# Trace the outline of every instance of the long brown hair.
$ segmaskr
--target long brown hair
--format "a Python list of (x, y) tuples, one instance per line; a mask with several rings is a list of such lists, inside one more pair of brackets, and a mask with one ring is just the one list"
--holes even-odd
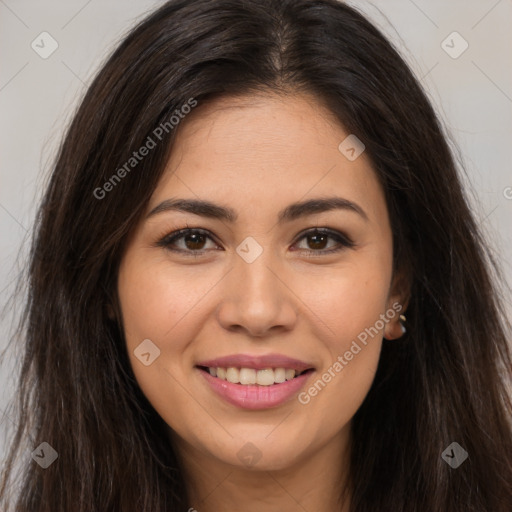
[[(408, 332), (401, 341), (384, 343), (374, 384), (353, 420), (351, 511), (358, 512), (509, 512), (512, 508), (512, 408), (510, 392), (512, 361), (506, 338), (510, 328), (501, 305), (492, 259), (468, 206), (446, 138), (426, 95), (401, 57), (381, 33), (356, 10), (335, 0), (170, 0), (136, 26), (112, 54), (91, 84), (64, 138), (37, 217), (27, 273), (28, 296), (22, 324), (25, 345), (17, 405), (18, 426), (0, 487), (0, 509), (20, 512), (165, 511), (188, 509), (180, 463), (164, 432), (165, 425), (139, 389), (128, 361), (122, 327), (109, 318), (109, 306), (117, 307), (116, 278), (126, 241), (141, 217), (163, 171), (179, 127), (168, 129), (148, 155), (118, 181), (112, 178), (163, 122), (192, 98), (200, 104), (216, 97), (270, 90), (284, 94), (307, 91), (324, 103), (349, 132), (363, 141), (384, 188), (394, 236), (394, 270), (407, 268), (411, 278), (411, 297), (407, 313)], [(9, 500), (10, 488), (15, 483), (16, 465), (28, 436), (36, 446), (45, 441), (58, 452), (58, 459), (45, 470), (32, 461), (21, 466), (18, 498)], [(455, 440), (470, 455), (456, 470), (443, 461), (441, 454)]]

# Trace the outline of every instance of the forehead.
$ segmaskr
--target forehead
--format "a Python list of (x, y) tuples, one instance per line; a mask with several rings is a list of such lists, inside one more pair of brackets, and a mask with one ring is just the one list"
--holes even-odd
[(370, 162), (364, 152), (352, 162), (339, 150), (339, 145), (350, 135), (332, 114), (312, 96), (303, 94), (286, 96), (267, 94), (259, 94), (242, 97), (225, 97), (198, 106), (180, 125), (167, 167), (153, 195), (149, 208), (171, 196), (212, 199), (230, 205), (238, 211), (266, 211), (280, 209), (285, 203), (313, 197), (338, 195), (357, 202), (363, 202), (374, 215), (381, 215), (384, 200), (382, 191)]

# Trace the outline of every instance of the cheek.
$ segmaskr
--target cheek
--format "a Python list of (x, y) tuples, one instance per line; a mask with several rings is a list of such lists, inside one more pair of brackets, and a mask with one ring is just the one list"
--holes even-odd
[[(162, 259), (157, 261), (129, 255), (121, 265), (118, 281), (118, 292), (128, 353), (135, 376), (141, 388), (151, 402), (158, 399), (163, 387), (169, 388), (169, 383), (177, 380), (175, 388), (183, 381), (183, 369), (192, 361), (189, 346), (202, 325), (198, 318), (202, 302), (218, 280), (215, 276), (203, 274), (196, 267), (180, 268), (179, 272), (173, 269)], [(141, 352), (151, 356), (140, 359), (142, 342), (150, 348)], [(150, 339), (151, 343), (143, 341)], [(148, 366), (145, 363), (152, 361)]]
[[(191, 399), (187, 372), (192, 366), (193, 341), (197, 336), (204, 322), (198, 318), (204, 309), (205, 299), (222, 276), (204, 272), (193, 266), (174, 271), (165, 259), (151, 260), (129, 255), (119, 270), (118, 291), (128, 354), (137, 383), (145, 396), (166, 423), (178, 431), (185, 433), (190, 430), (197, 433), (204, 430), (204, 411)], [(150, 354), (148, 366), (136, 354), (152, 352), (152, 346), (142, 352), (138, 347), (148, 338), (157, 348), (156, 357)]]
[(324, 328), (316, 334), (324, 342), (328, 355), (325, 359), (325, 365), (299, 398), (300, 403), (311, 409), (310, 414), (323, 414), (325, 429), (334, 431), (350, 420), (362, 403), (373, 381), (378, 364), (386, 320), (395, 317), (395, 312), (390, 310), (386, 317), (391, 271), (391, 258), (377, 258), (367, 260), (363, 259), (348, 268), (334, 272), (326, 282), (317, 281), (316, 292), (310, 295), (312, 308), (321, 321), (316, 324)]
[[(357, 338), (359, 334), (374, 326), (386, 309), (387, 305), (391, 275), (391, 262), (389, 258), (372, 258), (362, 257), (359, 261), (345, 267), (322, 272), (313, 277), (301, 278), (304, 287), (303, 294), (305, 301), (319, 318), (316, 323), (319, 327), (324, 325), (323, 336), (319, 331), (318, 336), (323, 338), (331, 353), (333, 359), (350, 347), (351, 341)], [(378, 330), (383, 332), (382, 323), (378, 323)]]
[[(192, 266), (174, 269), (164, 259), (145, 263), (135, 258), (126, 260), (121, 267), (119, 274), (118, 288), (128, 348), (134, 349), (142, 339), (149, 338), (167, 350), (171, 349), (177, 351), (181, 349), (180, 340), (186, 341), (186, 337), (178, 334), (183, 330), (183, 326), (187, 325), (188, 338), (193, 337), (194, 316), (201, 310), (201, 303), (218, 281), (218, 276), (203, 272), (197, 267)], [(174, 341), (170, 345), (169, 340)]]

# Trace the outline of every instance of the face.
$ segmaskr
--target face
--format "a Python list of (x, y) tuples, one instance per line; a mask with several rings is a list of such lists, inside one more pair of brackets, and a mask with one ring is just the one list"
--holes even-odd
[(118, 292), (128, 352), (136, 379), (148, 400), (169, 426), (170, 435), (178, 447), (187, 447), (211, 459), (242, 467), (251, 457), (261, 469), (285, 469), (329, 445), (338, 446), (348, 439), (351, 419), (365, 398), (376, 372), (383, 337), (399, 337), (398, 310), (401, 299), (392, 288), (392, 234), (383, 192), (367, 156), (350, 139), (339, 147), (349, 134), (313, 97), (263, 95), (224, 99), (198, 106), (182, 123), (167, 169), (153, 193), (145, 217), (135, 230), (121, 262), (118, 279)]

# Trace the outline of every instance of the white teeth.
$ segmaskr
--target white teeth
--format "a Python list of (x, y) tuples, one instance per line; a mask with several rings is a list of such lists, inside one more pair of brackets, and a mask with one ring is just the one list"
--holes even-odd
[(247, 385), (251, 384), (252, 385), (256, 384), (256, 371), (255, 369), (245, 368), (241, 368), (239, 374), (239, 380), (240, 384)]
[(275, 384), (282, 383), (293, 378), (301, 372), (293, 369), (277, 368), (269, 368), (258, 370), (251, 368), (242, 368), (230, 367), (226, 368), (218, 367), (209, 367), (208, 370), (211, 375), (222, 380), (226, 380), (231, 383), (246, 385), (252, 385), (257, 384), (263, 386), (269, 386)]
[(276, 368), (274, 371), (274, 379), (275, 383), (280, 383), (285, 382), (286, 378), (286, 370), (283, 368)]
[(291, 369), (286, 369), (285, 372), (285, 378), (286, 380), (290, 380), (294, 378), (295, 376), (295, 370)]
[(260, 385), (267, 386), (274, 384), (274, 371), (271, 369), (261, 369), (263, 370), (258, 370), (256, 374), (256, 383)]
[(238, 369), (233, 367), (229, 367), (226, 371), (226, 379), (228, 382), (235, 383), (239, 383), (239, 371)]

